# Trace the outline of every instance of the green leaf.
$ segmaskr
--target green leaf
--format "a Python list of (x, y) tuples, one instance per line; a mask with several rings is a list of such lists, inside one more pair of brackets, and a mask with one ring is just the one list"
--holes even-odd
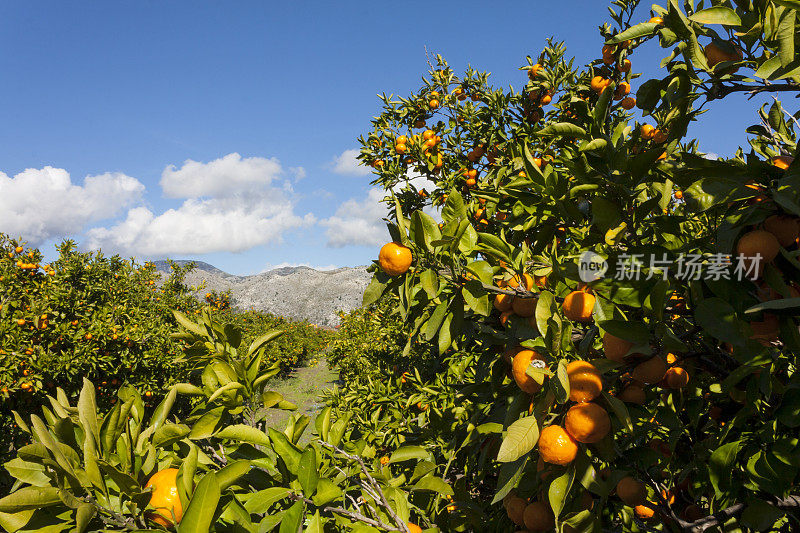
[(97, 510), (94, 504), (84, 502), (76, 509), (75, 518), (76, 527), (73, 531), (76, 533), (82, 533), (86, 531), (89, 526), (90, 522), (95, 515)]
[(317, 484), (316, 493), (313, 497), (314, 505), (321, 506), (340, 498), (342, 494), (340, 487), (327, 478), (320, 478)]
[(220, 422), (224, 408), (220, 406), (213, 409), (207, 412), (193, 425), (189, 434), (189, 438), (193, 440), (208, 438), (214, 434)]
[(751, 528), (755, 531), (767, 531), (771, 530), (776, 521), (784, 515), (782, 511), (764, 500), (753, 499), (748, 504), (741, 516), (742, 525)]
[(695, 310), (695, 317), (699, 326), (703, 328), (706, 333), (718, 339), (732, 344), (738, 346), (744, 345), (746, 341), (742, 333), (740, 324), (736, 317), (734, 308), (726, 301), (720, 298), (713, 297), (700, 301)]
[(733, 9), (723, 6), (714, 6), (697, 12), (688, 17), (691, 21), (706, 25), (711, 24), (717, 24), (729, 26), (741, 26), (742, 22), (740, 18)]
[(546, 338), (548, 329), (548, 320), (553, 314), (552, 308), (554, 303), (554, 295), (548, 291), (542, 291), (539, 295), (535, 312), (535, 320), (539, 334)]
[(793, 298), (780, 298), (775, 300), (771, 300), (760, 303), (749, 308), (744, 312), (748, 314), (757, 313), (766, 310), (780, 310), (800, 308), (800, 297), (795, 297)]
[(394, 451), (391, 456), (389, 462), (394, 463), (402, 462), (415, 459), (417, 460), (430, 458), (430, 453), (424, 448), (420, 446), (414, 446), (411, 445), (407, 446), (403, 446)]
[(634, 39), (651, 35), (660, 27), (660, 24), (655, 23), (645, 22), (633, 26), (609, 39), (606, 43), (609, 44), (618, 44), (628, 40)]
[(709, 474), (709, 478), (715, 490), (717, 497), (722, 497), (725, 492), (729, 489), (731, 485), (737, 457), (738, 453), (742, 446), (741, 441), (736, 441), (724, 445), (714, 451), (711, 455), (708, 464)]
[(183, 424), (177, 424), (167, 423), (160, 427), (153, 435), (152, 443), (156, 447), (165, 447), (171, 445), (187, 436), (190, 432), (190, 428)]
[(22, 482), (30, 485), (43, 487), (50, 485), (51, 479), (45, 473), (45, 467), (40, 464), (26, 461), (18, 457), (6, 462), (3, 466), (13, 477)]
[(314, 514), (309, 521), (308, 525), (305, 530), (305, 533), (323, 533), (324, 529), (323, 526), (324, 520), (320, 515), (318, 509)]
[(529, 416), (516, 421), (509, 426), (505, 437), (500, 447), (498, 454), (497, 461), (502, 462), (510, 462), (515, 460), (531, 451), (537, 443), (539, 435), (539, 430), (538, 423), (535, 416)]
[(175, 402), (177, 395), (177, 391), (175, 388), (171, 388), (165, 397), (159, 404), (153, 412), (149, 424), (151, 426), (156, 430), (164, 423)]
[(790, 428), (795, 428), (800, 427), (800, 389), (796, 388), (790, 388), (783, 395), (780, 406), (776, 412), (777, 420), (782, 424)]
[(177, 528), (178, 533), (208, 533), (211, 529), (221, 494), (219, 485), (217, 481), (216, 476), (212, 471), (203, 476), (194, 491), (182, 519)]
[(279, 530), (279, 533), (296, 533), (299, 531), (303, 521), (305, 506), (303, 502), (297, 500), (290, 508), (283, 512)]
[(214, 438), (227, 439), (234, 441), (245, 442), (257, 445), (270, 446), (270, 440), (269, 436), (257, 428), (243, 424), (233, 424), (235, 425), (225, 426), (221, 430), (214, 434)]
[(604, 331), (614, 336), (631, 342), (635, 345), (648, 345), (650, 333), (647, 325), (641, 322), (631, 322), (619, 320), (606, 320), (599, 324)]
[(548, 498), (555, 517), (559, 517), (563, 509), (565, 504), (575, 477), (575, 468), (573, 463), (568, 467), (566, 472), (554, 480), (550, 485), (548, 492)]
[(197, 324), (180, 312), (175, 310), (172, 310), (173, 315), (175, 316), (176, 320), (183, 328), (196, 335), (200, 337), (205, 337), (206, 331)]
[(79, 419), (84, 429), (92, 436), (94, 443), (91, 449), (97, 449), (100, 445), (100, 435), (99, 431), (95, 391), (93, 384), (85, 378), (83, 378), (83, 386), (78, 399), (78, 411)]
[(529, 457), (525, 456), (516, 461), (502, 464), (499, 469), (497, 485), (499, 487), (491, 503), (493, 505), (501, 500), (514, 489), (525, 471), (525, 467), (529, 461)]
[(251, 514), (262, 513), (266, 513), (273, 504), (287, 497), (291, 490), (283, 487), (271, 487), (254, 493), (248, 498), (244, 504), (245, 509)]
[(24, 487), (0, 499), (0, 512), (7, 513), (15, 513), (27, 510), (34, 510), (60, 504), (59, 489), (55, 487)]
[(272, 442), (273, 448), (286, 465), (287, 468), (292, 474), (297, 475), (300, 460), (301, 456), (301, 452), (292, 444), (284, 434), (272, 428), (268, 428), (269, 436)]
[(602, 395), (611, 407), (619, 420), (629, 431), (633, 431), (633, 424), (627, 408), (623, 402), (614, 396), (605, 391), (603, 391)]
[(230, 463), (216, 472), (217, 481), (221, 492), (225, 490), (232, 485), (251, 470), (252, 466), (252, 462), (245, 460), (238, 460)]
[(586, 130), (574, 124), (566, 122), (558, 123), (551, 124), (541, 130), (536, 134), (541, 135), (555, 135), (561, 137), (576, 137), (583, 138), (587, 136)]
[(362, 302), (362, 306), (368, 306), (378, 301), (384, 292), (387, 286), (385, 282), (380, 279), (378, 273), (376, 273), (371, 280), (363, 295)]
[(283, 335), (283, 331), (278, 330), (274, 330), (267, 333), (256, 338), (251, 344), (248, 350), (248, 356), (250, 356), (265, 345), (275, 339)]
[(488, 295), (486, 291), (483, 287), (481, 281), (475, 280), (469, 280), (462, 286), (462, 295), (466, 304), (478, 315), (488, 316), (490, 312), (490, 307)]
[(449, 484), (445, 482), (442, 478), (429, 474), (420, 479), (413, 487), (413, 490), (421, 490), (432, 491), (445, 496), (455, 494)]
[(782, 15), (777, 31), (778, 49), (778, 54), (782, 68), (787, 68), (795, 58), (795, 29), (797, 13), (791, 10), (786, 10)]
[(310, 498), (315, 493), (319, 479), (319, 474), (317, 468), (317, 459), (315, 447), (309, 445), (302, 453), (299, 466), (298, 476), (298, 480), (303, 490), (305, 497)]
[(608, 143), (605, 139), (597, 138), (590, 141), (586, 141), (580, 145), (579, 150), (580, 152), (595, 151), (605, 149)]

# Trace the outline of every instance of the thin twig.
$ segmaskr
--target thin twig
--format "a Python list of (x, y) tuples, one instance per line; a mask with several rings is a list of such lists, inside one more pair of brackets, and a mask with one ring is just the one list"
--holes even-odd
[[(341, 515), (388, 531), (402, 531), (398, 528), (384, 523), (379, 520), (370, 518), (360, 513), (355, 512), (339, 507), (325, 506), (320, 508), (324, 511), (327, 511)], [(302, 501), (308, 504), (314, 504), (313, 500), (306, 498), (295, 493), (291, 493), (287, 496), (294, 501)]]

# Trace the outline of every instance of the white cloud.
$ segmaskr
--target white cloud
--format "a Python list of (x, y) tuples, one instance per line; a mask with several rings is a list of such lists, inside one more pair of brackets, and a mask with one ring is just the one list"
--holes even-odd
[(166, 196), (172, 198), (190, 198), (227, 196), (270, 185), (273, 180), (279, 179), (283, 171), (279, 161), (274, 158), (252, 157), (243, 159), (239, 153), (231, 153), (221, 158), (205, 163), (187, 159), (179, 170), (173, 165), (167, 166), (162, 173), (161, 186)]
[(350, 199), (341, 204), (333, 216), (319, 222), (326, 227), (327, 245), (334, 248), (338, 248), (350, 245), (375, 246), (386, 242), (389, 236), (385, 223), (382, 219), (387, 214), (385, 205), (381, 201), (385, 195), (385, 191), (372, 187), (364, 200)]
[(294, 177), (296, 182), (298, 182), (306, 177), (307, 173), (304, 167), (299, 166), (297, 167), (289, 167), (289, 171)]
[(302, 216), (294, 213), (295, 201), (290, 183), (280, 178), (285, 174), (278, 160), (254, 157), (244, 159), (238, 154), (234, 153), (207, 163), (188, 161), (179, 170), (170, 165), (163, 171), (161, 185), (169, 196), (187, 198), (180, 207), (156, 214), (146, 207), (138, 207), (130, 210), (125, 219), (112, 226), (91, 229), (87, 234), (89, 249), (97, 248), (146, 257), (160, 257), (179, 254), (183, 255), (219, 252), (241, 252), (261, 245), (280, 242), (286, 231), (312, 225), (316, 219), (311, 213)]
[(362, 165), (358, 159), (356, 159), (360, 152), (358, 149), (348, 149), (338, 156), (335, 157), (332, 163), (334, 172), (338, 174), (357, 176), (364, 176), (369, 175), (371, 171), (369, 167)]
[(121, 173), (108, 173), (86, 177), (82, 186), (72, 183), (69, 173), (63, 169), (47, 166), (41, 169), (27, 169), (11, 178), (0, 171), (0, 231), (15, 236), (20, 236), (37, 244), (51, 238), (62, 237), (82, 231), (86, 224), (116, 216), (123, 209), (140, 199), (145, 187), (136, 179)]

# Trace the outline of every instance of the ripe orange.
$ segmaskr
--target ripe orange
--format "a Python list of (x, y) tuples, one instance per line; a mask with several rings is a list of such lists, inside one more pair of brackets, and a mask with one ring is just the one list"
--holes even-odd
[(609, 85), (610, 85), (611, 81), (600, 76), (596, 76), (591, 80), (590, 85), (591, 89), (598, 94), (603, 92), (604, 89)]
[(624, 402), (640, 405), (644, 404), (646, 400), (646, 394), (644, 390), (641, 386), (634, 384), (630, 384), (623, 389), (617, 396), (617, 398)]
[(623, 362), (626, 354), (633, 347), (633, 343), (623, 339), (614, 336), (609, 333), (605, 333), (602, 339), (603, 349), (606, 358), (618, 362)]
[(677, 389), (684, 388), (688, 384), (690, 377), (687, 371), (680, 367), (672, 367), (665, 373), (665, 379), (668, 386), (673, 389)]
[(428, 103), (429, 108), (431, 109), (435, 109), (439, 107), (439, 101), (435, 99), (431, 99)]
[(626, 476), (619, 481), (616, 488), (617, 496), (627, 505), (632, 507), (643, 504), (646, 500), (647, 494), (646, 488), (644, 484), (630, 476)]
[(541, 460), (550, 464), (563, 465), (569, 464), (575, 459), (578, 449), (577, 443), (567, 431), (562, 427), (558, 425), (551, 425), (544, 428), (541, 433), (538, 442), (538, 447)]
[(180, 522), (183, 515), (183, 511), (176, 484), (176, 480), (178, 469), (174, 468), (169, 468), (157, 472), (147, 481), (145, 488), (153, 488), (150, 500), (150, 506), (155, 507), (155, 513), (150, 513), (149, 518), (162, 526), (169, 527), (173, 526), (173, 513), (176, 523)]
[(535, 501), (526, 506), (523, 513), (523, 521), (526, 528), (530, 531), (547, 531), (554, 528), (554, 517), (549, 505), (540, 501)]
[(626, 73), (630, 71), (631, 69), (631, 64), (630, 60), (626, 59), (624, 59), (617, 67), (618, 72)]
[(628, 82), (621, 82), (617, 87), (615, 91), (615, 99), (620, 100), (626, 96), (630, 93), (631, 87)]
[(653, 508), (646, 505), (637, 505), (634, 509), (635, 515), (640, 519), (644, 520), (648, 520), (653, 517), (655, 513)]
[(662, 25), (664, 24), (664, 21), (662, 17), (654, 16), (648, 21), (651, 23)]
[[(709, 67), (713, 68), (716, 65), (722, 62), (729, 61), (741, 61), (743, 57), (742, 51), (737, 47), (733, 53), (726, 52), (718, 45), (712, 42), (705, 47), (704, 51)], [(738, 67), (725, 71), (729, 73), (735, 73)]]
[(552, 96), (548, 94), (546, 94), (541, 98), (540, 103), (540, 105), (543, 106), (548, 105), (552, 100)]
[(528, 70), (528, 76), (532, 79), (534, 79), (538, 73), (543, 67), (539, 64), (538, 63), (531, 66)]
[(621, 107), (626, 110), (630, 110), (634, 108), (636, 104), (636, 99), (630, 96), (625, 98), (620, 102)]
[(565, 429), (576, 441), (584, 443), (596, 443), (603, 439), (609, 432), (611, 428), (611, 423), (607, 411), (595, 403), (580, 403), (570, 408), (565, 417)]
[(26, 324), (26, 320), (24, 319), (18, 319), (16, 322), (18, 326), (24, 326)]
[(596, 300), (595, 296), (585, 291), (577, 290), (568, 294), (563, 301), (562, 308), (566, 317), (572, 321), (583, 322), (592, 322), (592, 315)]
[(413, 523), (408, 523), (406, 524), (408, 529), (410, 533), (422, 533), (422, 531), (421, 527)]
[(528, 504), (526, 500), (516, 496), (508, 500), (506, 507), (507, 514), (510, 520), (520, 526), (524, 525), (524, 511)]
[(653, 133), (653, 140), (655, 143), (662, 144), (668, 139), (668, 137), (666, 133), (659, 129), (656, 129)]
[(19, 246), (15, 248), (15, 253), (17, 254), (21, 254), (24, 250), (24, 248), (20, 246)]
[(404, 154), (407, 150), (407, 148), (405, 144), (397, 144), (395, 147), (395, 151), (399, 154)]
[(493, 303), (495, 308), (502, 312), (506, 312), (511, 310), (514, 299), (514, 296), (506, 294), (497, 294), (494, 299)]
[(647, 140), (651, 139), (654, 135), (656, 130), (652, 125), (648, 124), (643, 124), (640, 128), (640, 134), (641, 138)]
[(667, 366), (663, 359), (656, 355), (647, 360), (640, 363), (636, 366), (631, 374), (633, 379), (648, 384), (652, 384), (657, 383), (663, 379), (667, 370)]
[(570, 392), (569, 399), (577, 403), (590, 402), (599, 396), (603, 389), (603, 386), (599, 371), (591, 363), (584, 361), (572, 361), (567, 366), (567, 371), (570, 388)]
[(674, 194), (674, 197), (679, 200), (683, 198), (683, 193), (681, 190), (677, 190)]
[(512, 308), (515, 314), (525, 318), (534, 316), (538, 300), (537, 298), (525, 298), (515, 297), (512, 301)]
[(515, 381), (521, 390), (530, 394), (534, 394), (540, 390), (542, 386), (531, 377), (527, 375), (526, 370), (530, 365), (533, 360), (545, 361), (539, 353), (532, 350), (523, 348), (516, 353), (513, 359), (512, 366), (512, 375)]
[(422, 135), (423, 139), (427, 141), (435, 137), (435, 131), (429, 129), (425, 131), (424, 131)]
[(397, 242), (391, 242), (386, 244), (380, 249), (379, 256), (379, 263), (382, 270), (387, 274), (391, 276), (395, 276), (403, 274), (408, 271), (412, 261), (412, 254), (409, 248)]
[(521, 284), (523, 290), (529, 291), (534, 287), (535, 281), (533, 277), (530, 274), (524, 273), (522, 275), (516, 274), (503, 282), (507, 287), (514, 288), (520, 287)]
[(745, 265), (749, 270), (750, 263), (755, 261), (756, 255), (760, 255), (760, 260), (758, 264), (759, 273), (757, 273), (759, 277), (763, 271), (765, 264), (773, 260), (778, 254), (780, 250), (780, 244), (777, 238), (770, 232), (763, 230), (753, 230), (743, 235), (739, 240), (737, 244), (736, 251), (737, 256), (743, 256)]
[(798, 225), (798, 219), (785, 215), (772, 215), (764, 221), (763, 226), (764, 229), (775, 236), (781, 246), (787, 247), (793, 244), (797, 239), (800, 232)]
[(381, 465), (385, 465), (389, 463), (389, 459), (390, 460), (388, 456), (382, 456), (380, 459), (380, 463)]
[(772, 164), (777, 167), (781, 169), (786, 170), (791, 164), (794, 160), (794, 158), (790, 156), (779, 156), (772, 158)]

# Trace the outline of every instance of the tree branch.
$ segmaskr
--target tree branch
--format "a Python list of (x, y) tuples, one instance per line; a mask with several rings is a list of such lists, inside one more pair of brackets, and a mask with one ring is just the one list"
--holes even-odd
[[(348, 510), (340, 507), (325, 506), (320, 508), (324, 511), (327, 511), (341, 515), (349, 518), (358, 521), (389, 531), (402, 531), (397, 527), (392, 526), (368, 517), (360, 513)], [(302, 501), (308, 504), (314, 505), (314, 501), (295, 493), (291, 493), (287, 496), (292, 500), (297, 501)]]
[[(731, 518), (739, 514), (747, 506), (743, 503), (738, 503), (709, 516), (705, 517), (693, 522), (682, 525), (683, 531), (690, 533), (701, 533), (712, 527), (722, 524)], [(792, 510), (800, 508), (800, 496), (796, 495), (791, 495), (786, 498), (775, 498), (768, 501), (781, 510)]]

